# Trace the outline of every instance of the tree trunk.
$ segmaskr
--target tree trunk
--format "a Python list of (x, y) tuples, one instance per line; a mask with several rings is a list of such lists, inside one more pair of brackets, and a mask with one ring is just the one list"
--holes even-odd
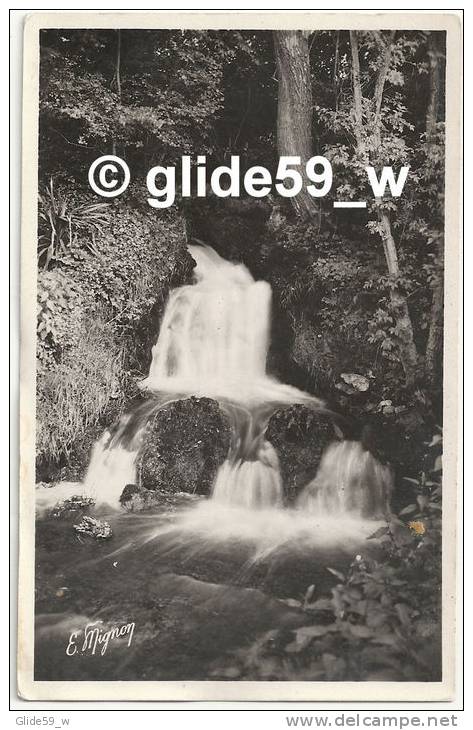
[[(434, 382), (437, 375), (441, 370), (441, 362), (443, 339), (443, 318), (444, 288), (443, 269), (440, 265), (438, 274), (435, 278), (432, 289), (431, 315), (425, 359), (425, 366), (426, 376), (430, 383)], [(429, 100), (426, 117), (426, 140), (429, 146), (435, 142), (437, 124), (439, 113), (440, 85), (440, 54), (437, 43), (437, 37), (435, 33), (430, 33), (429, 38)], [(439, 237), (436, 243), (439, 262), (443, 260), (443, 238)]]
[(307, 31), (274, 31), (274, 42), (278, 76), (278, 109), (277, 128), (278, 152), (280, 156), (300, 156), (302, 162), (300, 169), (304, 182), (301, 192), (291, 199), (297, 214), (305, 219), (318, 213), (318, 205), (306, 188), (309, 183), (305, 175), (305, 164), (312, 156), (312, 95)]
[(333, 81), (334, 98), (335, 106), (335, 111), (338, 112), (339, 100), (338, 96), (339, 94), (338, 76), (339, 66), (339, 54), (340, 36), (340, 32), (341, 31), (337, 30), (336, 35), (334, 58)]
[(440, 61), (436, 33), (430, 33), (429, 38), (429, 100), (426, 117), (426, 133), (427, 141), (431, 143), (435, 137), (436, 131), (436, 126), (439, 114), (440, 74)]
[(358, 151), (363, 157), (365, 152), (362, 102), (361, 79), (359, 58), (358, 37), (357, 31), (350, 31), (350, 42), (352, 58), (352, 70), (354, 111), (354, 132)]
[(440, 274), (437, 278), (432, 294), (431, 313), (431, 319), (426, 350), (425, 363), (426, 377), (432, 384), (441, 368), (441, 361), (443, 338), (443, 319), (444, 287), (443, 278)]
[[(406, 386), (413, 386), (417, 377), (418, 355), (413, 335), (413, 330), (406, 295), (394, 286), (390, 290), (390, 298), (392, 310), (396, 324), (399, 352), (405, 375)], [(380, 223), (383, 246), (389, 274), (395, 280), (400, 273), (396, 245), (392, 233), (391, 224), (388, 213), (380, 210), (377, 215)]]
[[(406, 386), (413, 386), (417, 376), (418, 353), (414, 340), (412, 323), (405, 294), (396, 288), (395, 280), (399, 277), (400, 272), (396, 244), (393, 236), (389, 214), (379, 207), (378, 212), (378, 218), (383, 246), (388, 272), (394, 281), (394, 286), (390, 288), (390, 299), (397, 332), (399, 354), (405, 375)], [(350, 31), (352, 58), (353, 92), (354, 104), (355, 135), (360, 155), (365, 155), (365, 131), (363, 126), (362, 107), (363, 101), (361, 85), (357, 31)], [(375, 109), (373, 132), (376, 154), (378, 155), (381, 148), (381, 113), (384, 88), (390, 63), (394, 35), (390, 33), (387, 43), (379, 36), (380, 44), (382, 48), (382, 57), (380, 69), (376, 82), (373, 100)]]
[(381, 49), (381, 64), (376, 81), (374, 96), (375, 107), (373, 127), (374, 129), (374, 142), (377, 149), (381, 148), (381, 113), (384, 88), (391, 61), (392, 53), (392, 45), (395, 35), (395, 31), (390, 31), (387, 41), (383, 40), (381, 32), (377, 32), (376, 36)]

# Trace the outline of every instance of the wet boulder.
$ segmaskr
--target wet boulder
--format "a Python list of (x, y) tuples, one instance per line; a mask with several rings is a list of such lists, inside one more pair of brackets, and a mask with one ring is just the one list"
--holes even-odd
[(112, 528), (108, 522), (99, 520), (86, 515), (84, 515), (80, 523), (73, 526), (75, 531), (80, 535), (82, 535), (93, 538), (97, 540), (102, 540), (112, 538)]
[(123, 509), (128, 512), (145, 512), (149, 511), (172, 512), (195, 503), (201, 497), (185, 492), (181, 492), (171, 493), (148, 489), (135, 484), (127, 484), (124, 489), (119, 500)]
[(119, 499), (120, 504), (123, 509), (128, 512), (138, 512), (145, 511), (152, 508), (154, 491), (145, 488), (135, 484), (127, 484), (124, 489)]
[(95, 505), (95, 501), (93, 498), (82, 495), (74, 495), (71, 497), (57, 502), (48, 514), (55, 519), (76, 519), (77, 517), (81, 517), (91, 509)]
[(217, 402), (211, 399), (192, 397), (188, 399), (173, 402), (159, 410), (147, 425), (139, 460), (140, 487), (171, 493), (182, 492), (205, 495), (209, 494), (218, 469), (227, 456), (230, 443), (230, 427), (227, 419)]
[(337, 436), (334, 426), (329, 414), (301, 405), (294, 405), (287, 408), (277, 410), (270, 419), (267, 427), (266, 438), (273, 446), (278, 454), (284, 491), (287, 501), (293, 501), (305, 486), (315, 477), (323, 452), (328, 444), (335, 440)]

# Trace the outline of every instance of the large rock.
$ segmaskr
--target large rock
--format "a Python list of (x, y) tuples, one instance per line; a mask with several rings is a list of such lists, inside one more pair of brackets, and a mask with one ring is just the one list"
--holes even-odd
[(81, 518), (81, 522), (73, 526), (75, 531), (80, 535), (84, 535), (99, 540), (110, 539), (113, 534), (110, 523), (85, 515)]
[(125, 487), (119, 499), (119, 501), (123, 509), (128, 512), (145, 512), (150, 511), (169, 512), (173, 512), (184, 507), (189, 507), (203, 497), (185, 492), (171, 493), (147, 489), (134, 484), (128, 484)]
[(174, 402), (159, 410), (147, 426), (139, 462), (140, 486), (145, 488), (173, 493), (178, 492), (185, 492), (205, 495), (209, 493), (219, 466), (223, 463), (228, 452), (230, 441), (230, 430), (228, 421), (216, 402), (211, 398), (191, 398)]
[(281, 472), (286, 498), (290, 501), (294, 500), (302, 489), (315, 477), (325, 447), (336, 438), (336, 433), (330, 416), (323, 412), (308, 408), (302, 405), (294, 405), (275, 412), (269, 421), (266, 433), (267, 440), (271, 442), (278, 454)]

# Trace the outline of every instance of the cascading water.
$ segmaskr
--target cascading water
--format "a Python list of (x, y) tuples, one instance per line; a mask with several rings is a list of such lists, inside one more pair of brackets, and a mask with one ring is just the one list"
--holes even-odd
[(225, 261), (211, 248), (189, 246), (190, 252), (196, 262), (194, 273), (196, 284), (175, 289), (170, 295), (157, 342), (153, 349), (153, 356), (148, 378), (141, 385), (151, 390), (213, 397), (218, 399), (227, 398), (238, 402), (251, 400), (263, 383), (268, 385), (265, 372), (271, 292), (268, 283), (254, 281), (246, 267)]
[(300, 508), (310, 513), (335, 516), (343, 514), (361, 518), (382, 519), (388, 516), (393, 480), (392, 472), (388, 467), (382, 464), (368, 451), (364, 449), (360, 442), (350, 441), (343, 441), (330, 444), (323, 455), (316, 477), (309, 483), (300, 496), (298, 503)]
[(234, 403), (255, 406), (270, 402), (277, 403), (309, 402), (321, 405), (320, 401), (292, 387), (280, 383), (266, 374), (266, 362), (269, 343), (271, 300), (271, 287), (266, 281), (255, 281), (244, 264), (235, 264), (222, 259), (211, 247), (190, 245), (189, 250), (196, 263), (194, 271), (195, 283), (175, 289), (169, 297), (158, 339), (154, 347), (149, 375), (140, 385), (152, 391), (186, 395), (205, 396)]
[[(283, 492), (277, 453), (264, 436), (269, 417), (278, 407), (286, 404), (303, 403), (313, 408), (323, 408), (322, 401), (293, 387), (280, 383), (265, 372), (269, 344), (271, 289), (268, 283), (254, 280), (246, 266), (225, 261), (209, 246), (188, 246), (196, 264), (193, 284), (183, 286), (171, 292), (165, 311), (159, 335), (153, 350), (149, 375), (139, 386), (154, 396), (123, 417), (113, 433), (106, 432), (95, 446), (82, 490), (99, 501), (118, 508), (120, 494), (127, 483), (136, 483), (135, 465), (147, 419), (161, 406), (173, 400), (194, 396), (215, 398), (227, 414), (232, 426), (233, 436), (227, 458), (218, 471), (212, 491), (212, 504), (260, 511), (282, 506)], [(330, 446), (324, 456), (317, 476), (305, 489), (299, 500), (299, 509), (309, 513), (339, 516), (379, 518), (386, 514), (391, 481), (390, 472), (356, 442), (341, 442)]]
[(217, 473), (211, 497), (221, 503), (238, 505), (250, 508), (264, 508), (282, 505), (283, 493), (277, 454), (273, 447), (263, 436), (272, 409), (253, 407), (253, 409), (231, 406), (227, 404), (223, 406), (229, 417), (234, 435), (227, 459), (222, 465)]
[[(265, 281), (256, 282), (244, 265), (231, 263), (223, 259), (209, 246), (189, 246), (189, 250), (196, 263), (193, 284), (180, 287), (170, 294), (157, 341), (153, 349), (149, 376), (139, 384), (143, 390), (151, 391), (161, 403), (191, 395), (216, 399), (227, 413), (232, 424), (234, 436), (228, 457), (218, 472), (211, 497), (218, 502), (253, 507), (278, 506), (282, 501), (282, 488), (277, 455), (270, 443), (263, 438), (269, 416), (279, 404), (306, 403), (319, 408), (321, 401), (297, 389), (279, 382), (266, 374), (266, 362), (269, 343), (271, 288)], [(128, 483), (135, 481), (134, 464), (139, 448), (143, 422), (138, 420), (132, 443), (123, 444), (123, 432), (131, 427), (125, 415), (113, 439), (102, 438), (95, 448), (85, 481), (85, 491), (116, 506), (123, 487)], [(107, 488), (100, 494), (97, 487), (105, 482)]]
[(277, 404), (309, 402), (317, 407), (321, 402), (294, 388), (282, 384), (266, 374), (266, 362), (269, 343), (271, 289), (268, 283), (261, 281), (256, 282), (244, 265), (231, 263), (221, 258), (213, 249), (203, 246), (189, 246), (190, 252), (196, 262), (195, 284), (182, 287), (171, 293), (153, 355), (149, 376), (141, 385), (153, 391), (196, 395), (215, 398), (222, 404), (236, 404), (240, 407), (227, 405), (233, 424), (235, 436), (228, 458), (218, 471), (212, 495), (216, 501), (253, 507), (266, 507), (281, 504), (282, 488), (277, 455), (270, 443), (265, 440), (263, 435), (268, 417)]
[[(36, 507), (47, 519), (37, 521), (45, 544), (36, 564), (41, 577), (40, 606), (50, 600), (51, 612), (37, 617), (35, 667), (41, 667), (53, 641), (57, 641), (59, 678), (71, 676), (71, 662), (63, 651), (71, 632), (88, 623), (128, 614), (139, 628), (150, 626), (150, 644), (140, 638), (124, 658), (100, 675), (100, 679), (120, 678), (132, 665), (140, 678), (162, 677), (188, 677), (189, 665), (198, 660), (197, 677), (213, 678), (214, 660), (205, 671), (201, 666), (209, 644), (224, 656), (242, 646), (244, 650), (273, 627), (307, 624), (307, 615), (277, 599), (307, 594), (307, 586), (315, 586), (317, 598), (328, 594), (333, 585), (333, 569), (345, 571), (357, 554), (376, 550), (376, 540), (367, 541), (385, 521), (391, 481), (391, 473), (357, 442), (337, 441), (327, 447), (314, 480), (306, 486), (294, 507), (284, 509), (283, 488), (277, 453), (265, 436), (269, 418), (279, 406), (302, 402), (312, 409), (324, 408), (320, 400), (267, 376), (266, 367), (269, 333), (271, 289), (266, 282), (256, 282), (245, 267), (222, 260), (211, 248), (190, 247), (196, 263), (194, 284), (171, 291), (148, 376), (140, 385), (150, 396), (133, 405), (115, 427), (106, 431), (94, 447), (84, 484), (66, 483), (36, 489)], [(216, 399), (228, 418), (231, 434), (227, 458), (217, 471), (210, 499), (168, 501), (166, 494), (161, 507), (150, 513), (128, 514), (119, 509), (121, 493), (127, 484), (140, 484), (138, 466), (146, 426), (157, 410), (172, 402), (194, 396)], [(58, 521), (47, 511), (59, 501), (75, 496), (93, 496), (96, 516), (105, 517), (114, 534), (108, 548), (93, 550), (72, 530), (69, 520)], [(75, 599), (66, 606), (86, 606), (81, 616), (57, 608), (65, 604), (62, 585)], [(158, 663), (143, 674), (143, 658), (151, 654)], [(53, 536), (62, 535), (60, 551), (49, 533), (53, 521)], [(92, 677), (102, 663), (93, 662)]]

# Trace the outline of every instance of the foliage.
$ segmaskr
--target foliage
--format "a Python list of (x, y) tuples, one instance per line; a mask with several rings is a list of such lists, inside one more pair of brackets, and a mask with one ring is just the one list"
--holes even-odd
[[(331, 194), (321, 200), (320, 216), (308, 226), (292, 218), (284, 199), (218, 201), (214, 209), (198, 198), (187, 207), (179, 201), (171, 212), (146, 211), (145, 173), (153, 164), (173, 164), (183, 154), (208, 154), (208, 167), (224, 164), (230, 154), (240, 154), (242, 167), (261, 163), (274, 171), (276, 152), (277, 87), (272, 36), (268, 32), (151, 30), (45, 30), (41, 32), (39, 266), (53, 275), (52, 280), (40, 274), (40, 357), (50, 367), (60, 362), (65, 350), (74, 347), (81, 316), (91, 317), (97, 304), (103, 312), (104, 326), (125, 353), (126, 382), (145, 370), (170, 283), (185, 281), (190, 267), (183, 250), (184, 228), (176, 207), (181, 205), (189, 227), (189, 207), (201, 214), (193, 216), (191, 235), (215, 246), (232, 260), (243, 260), (257, 276), (271, 282), (275, 294), (271, 362), (277, 374), (288, 381), (300, 370), (300, 384), (345, 409), (345, 399), (335, 388), (341, 372), (355, 372), (370, 378), (370, 400), (404, 402), (398, 330), (390, 296), (393, 287), (406, 295), (419, 352), (426, 351), (432, 292), (442, 277), (444, 110), (441, 101), (435, 133), (427, 138), (429, 36), (427, 32), (397, 31), (381, 107), (382, 161), (375, 156), (375, 107), (372, 97), (381, 60), (379, 39), (372, 33), (360, 33), (365, 143), (372, 165), (410, 165), (402, 198), (387, 201), (399, 256), (402, 277), (387, 276), (374, 204), (369, 202), (367, 211), (333, 211), (334, 199), (373, 199), (357, 149), (353, 116), (352, 71), (349, 32), (316, 31), (309, 41), (314, 104), (313, 147), (332, 161), (334, 180)], [(97, 155), (114, 152), (125, 157), (132, 171), (132, 182), (121, 199), (104, 207), (86, 190), (86, 171)], [(219, 242), (232, 237), (228, 251)]]
[[(93, 251), (85, 244), (89, 232), (82, 227), (54, 262), (55, 268), (41, 271), (38, 276), (38, 379), (37, 384), (38, 402), (37, 413), (38, 423), (37, 450), (40, 464), (68, 464), (80, 460), (72, 471), (82, 473), (87, 461), (90, 441), (97, 433), (97, 426), (114, 418), (133, 389), (135, 378), (140, 377), (158, 327), (158, 314), (161, 310), (174, 276), (181, 280), (191, 268), (182, 245), (182, 221), (172, 213), (160, 219), (127, 205), (116, 207), (107, 227), (97, 232), (97, 248)], [(76, 193), (75, 210), (84, 210), (80, 196)]]
[[(76, 344), (84, 313), (83, 309), (84, 297), (81, 286), (72, 282), (64, 270), (58, 268), (51, 271), (40, 272), (38, 276), (37, 303), (37, 351), (40, 368), (44, 370), (54, 365), (54, 362), (60, 362), (64, 351)], [(74, 327), (70, 327), (72, 322), (76, 323)]]
[(144, 312), (149, 312), (157, 297), (172, 273), (176, 260), (174, 256), (182, 244), (183, 229), (181, 221), (172, 214), (158, 218), (151, 213), (145, 213), (126, 205), (116, 206), (115, 215), (100, 240), (100, 250), (96, 256), (89, 256), (80, 244), (73, 246), (63, 262), (71, 279), (86, 284), (90, 301), (105, 306), (109, 311), (109, 319), (114, 328), (127, 328), (139, 321)]
[(37, 392), (37, 453), (40, 458), (59, 462), (60, 458), (69, 457), (73, 448), (78, 445), (89, 431), (106, 413), (112, 402), (115, 413), (123, 403), (124, 395), (123, 351), (117, 344), (111, 332), (104, 325), (103, 319), (96, 314), (93, 320), (83, 320), (74, 332), (75, 342), (62, 352), (60, 361), (52, 367), (38, 369)]
[[(319, 231), (317, 226), (288, 221), (278, 232), (278, 241), (268, 241), (265, 265), (273, 288), (277, 307), (287, 315), (293, 335), (292, 357), (311, 377), (310, 387), (318, 394), (326, 397), (332, 393), (341, 373), (347, 370), (367, 374), (371, 372), (380, 382), (385, 380), (386, 362), (378, 356), (378, 343), (366, 336), (379, 305), (379, 292), (368, 283), (381, 277), (380, 266), (369, 250), (364, 249), (360, 243), (354, 244), (343, 232), (324, 229)], [(394, 366), (397, 375), (397, 361)]]
[(40, 100), (41, 152), (44, 169), (50, 168), (57, 155), (57, 145), (68, 147), (70, 169), (80, 174), (100, 151), (105, 152), (126, 147), (128, 161), (133, 160), (134, 170), (147, 171), (153, 158), (157, 162), (176, 160), (181, 154), (192, 152), (198, 142), (199, 153), (213, 153), (214, 128), (223, 105), (223, 75), (225, 66), (234, 59), (234, 51), (226, 42), (226, 34), (181, 30), (141, 31), (126, 30), (82, 31), (51, 31), (42, 32), (41, 72), (43, 81)]
[[(210, 169), (239, 153), (242, 168), (261, 163), (273, 172), (276, 164), (277, 88), (271, 33), (254, 31), (108, 30), (41, 30), (40, 139), (39, 155), (37, 444), (38, 460), (46, 479), (82, 477), (92, 442), (122, 411), (137, 381), (146, 371), (169, 288), (188, 282), (192, 264), (184, 245), (189, 232), (216, 247), (226, 258), (245, 262), (256, 276), (272, 283), (276, 316), (271, 348), (281, 354), (275, 371), (288, 383), (299, 366), (310, 390), (335, 402), (335, 409), (366, 419), (369, 412), (385, 458), (395, 462), (395, 451), (409, 441), (416, 458), (431, 401), (430, 392), (403, 392), (398, 329), (390, 295), (394, 289), (407, 298), (418, 350), (424, 353), (429, 328), (432, 293), (443, 274), (443, 221), (444, 110), (441, 102), (434, 133), (427, 135), (429, 53), (427, 32), (400, 31), (396, 34), (380, 112), (381, 148), (376, 139), (375, 84), (381, 61), (379, 36), (371, 32), (359, 33), (365, 157), (375, 166), (411, 167), (402, 197), (374, 203), (357, 143), (353, 103), (350, 43), (348, 31), (317, 31), (311, 35), (310, 50), (314, 105), (313, 150), (331, 160), (334, 181), (331, 193), (321, 200), (318, 219), (309, 223), (297, 221), (284, 201), (274, 196), (264, 200), (191, 201), (164, 212), (148, 209), (143, 181), (152, 164), (174, 164), (182, 154), (207, 154)], [(241, 679), (430, 681), (439, 680), (441, 585), (441, 438), (434, 436), (421, 474), (406, 481), (409, 498), (399, 489), (400, 512), (380, 527), (344, 573), (330, 569), (335, 582), (330, 593), (319, 595), (315, 586), (285, 602), (302, 614), (301, 626), (294, 630), (277, 628), (231, 658)], [(87, 168), (96, 157), (113, 152), (125, 158), (132, 171), (132, 182), (121, 199), (105, 205), (86, 188)], [(175, 459), (168, 443), (167, 475), (179, 490), (193, 469), (197, 475), (191, 489), (208, 492), (210, 472), (206, 467), (203, 486), (197, 462)], [(379, 210), (388, 211), (402, 274), (388, 275), (380, 237)], [(336, 387), (342, 373), (353, 373), (370, 383), (366, 393), (341, 394)], [(367, 211), (334, 211), (334, 200), (368, 200)], [(149, 480), (154, 478), (165, 462), (150, 448)], [(294, 473), (300, 468), (295, 448), (288, 444)], [(294, 418), (284, 431), (285, 443), (290, 429), (301, 424)], [(303, 446), (300, 429), (294, 436), (297, 447)], [(389, 438), (388, 420), (396, 426)], [(160, 413), (167, 419), (174, 406)], [(318, 450), (306, 440), (312, 455)]]
[(80, 240), (85, 249), (92, 253), (97, 253), (96, 244), (96, 237), (109, 222), (108, 207), (107, 203), (88, 203), (74, 204), (69, 196), (61, 190), (57, 191), (54, 186), (53, 178), (51, 177), (48, 186), (39, 193), (38, 265), (46, 271), (52, 262), (57, 262)]
[[(379, 114), (380, 140), (377, 134), (376, 95), (372, 89), (381, 66), (385, 40), (380, 33), (359, 33), (361, 65), (361, 86), (363, 90), (363, 155), (359, 148), (354, 118), (352, 91), (346, 84), (334, 110), (332, 104), (318, 107), (319, 131), (326, 142), (322, 150), (332, 163), (337, 183), (333, 191), (335, 198), (368, 200), (367, 212), (364, 222), (375, 246), (383, 238), (381, 225), (377, 218), (379, 210), (387, 211), (392, 221), (393, 233), (396, 238), (402, 276), (377, 275), (364, 285), (379, 296), (378, 307), (369, 324), (370, 342), (378, 346), (377, 355), (395, 365), (399, 360), (399, 343), (402, 338), (389, 294), (394, 288), (407, 297), (418, 348), (422, 353), (425, 343), (432, 276), (441, 276), (442, 257), (443, 197), (442, 185), (437, 182), (443, 177), (439, 166), (443, 165), (444, 154), (441, 130), (443, 125), (439, 121), (437, 137), (427, 144), (425, 136), (426, 112), (417, 109), (418, 102), (412, 98), (413, 87), (418, 93), (419, 77), (429, 69), (426, 53), (426, 33), (397, 33), (393, 41), (391, 61)], [(378, 169), (390, 164), (396, 172), (403, 165), (410, 166), (407, 182), (400, 198), (385, 197), (382, 203), (374, 201), (364, 169), (367, 163)], [(431, 246), (432, 239), (440, 245), (434, 251)]]

